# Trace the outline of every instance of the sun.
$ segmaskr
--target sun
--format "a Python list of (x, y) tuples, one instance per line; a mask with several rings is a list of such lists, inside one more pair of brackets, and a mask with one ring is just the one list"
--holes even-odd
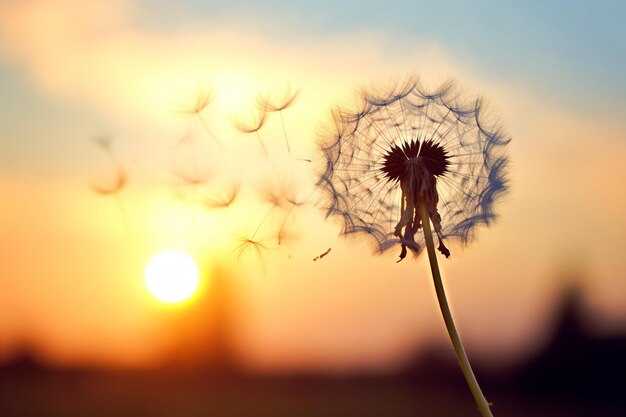
[(199, 276), (198, 269), (195, 262), (192, 257), (183, 252), (173, 251), (166, 251), (153, 256), (147, 265), (145, 272), (145, 280), (146, 286), (150, 293), (159, 300), (168, 303), (178, 303), (187, 300), (193, 295), (197, 288), (199, 283)]

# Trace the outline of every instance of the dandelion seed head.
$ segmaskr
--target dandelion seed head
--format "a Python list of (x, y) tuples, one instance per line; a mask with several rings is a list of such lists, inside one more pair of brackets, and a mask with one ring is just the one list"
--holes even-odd
[(261, 95), (257, 95), (257, 103), (261, 109), (265, 112), (280, 112), (292, 106), (297, 98), (299, 94), (299, 90), (292, 91), (289, 85), (282, 97), (276, 97)]
[(265, 124), (267, 113), (266, 111), (262, 111), (258, 113), (250, 116), (246, 120), (240, 117), (234, 119), (234, 125), (237, 129), (243, 133), (255, 133), (259, 131), (263, 126)]
[(331, 124), (320, 136), (319, 146), (324, 161), (317, 184), (325, 193), (324, 207), (328, 216), (338, 217), (343, 224), (342, 235), (368, 236), (379, 254), (400, 245), (400, 259), (404, 258), (408, 250), (417, 256), (425, 246), (418, 206), (425, 203), (434, 231), (439, 239), (439, 249), (446, 257), (451, 254), (444, 242), (455, 240), (465, 245), (474, 237), (476, 225), (489, 225), (496, 217), (493, 205), (508, 187), (506, 146), (510, 140), (499, 125), (489, 122), (484, 114), (482, 99), (466, 100), (454, 83), (448, 82), (433, 90), (427, 89), (413, 76), (389, 87), (363, 89), (354, 108), (338, 108), (333, 111)]
[(174, 111), (180, 114), (189, 116), (193, 116), (198, 115), (201, 113), (211, 104), (215, 97), (215, 95), (212, 89), (203, 88), (199, 88), (196, 93), (194, 101), (192, 103), (188, 103), (184, 105), (178, 105)]

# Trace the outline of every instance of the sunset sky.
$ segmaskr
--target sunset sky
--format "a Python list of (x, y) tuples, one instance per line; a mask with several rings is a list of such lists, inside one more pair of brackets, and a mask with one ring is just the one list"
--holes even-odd
[[(398, 365), (414, 351), (446, 341), (425, 256), (395, 264), (396, 252), (373, 257), (369, 245), (337, 238), (339, 226), (316, 209), (313, 172), (320, 157), (314, 143), (333, 106), (351, 101), (358, 87), (417, 74), (432, 88), (452, 77), (470, 97), (481, 95), (513, 140), (509, 146), (511, 191), (498, 205), (499, 221), (465, 249), (452, 245), (453, 258), (440, 260), (449, 296), (469, 352), (497, 357), (527, 353), (542, 341), (559, 293), (570, 282), (581, 286), (598, 332), (626, 327), (626, 92), (625, 3), (616, 1), (591, 2), (409, 1), (397, 3), (341, 1), (176, 1), (4, 0), (0, 6), (0, 360), (26, 348), (52, 363), (139, 366), (156, 363), (171, 352), (211, 350), (203, 336), (215, 281), (226, 281), (237, 349), (249, 366), (264, 369), (376, 370)], [(188, 302), (172, 308), (152, 298), (143, 284), (143, 270), (154, 253), (169, 249), (188, 251), (199, 263), (204, 279), (199, 293)], [(287, 187), (306, 203), (290, 213), (288, 243), (262, 256), (236, 256), (237, 236), (252, 232), (270, 211), (259, 235), (284, 220), (289, 208), (272, 208), (267, 193)], [(270, 157), (265, 157), (255, 136), (241, 133), (233, 126), (253, 114), (257, 94), (281, 97), (289, 89), (300, 92), (293, 106), (283, 113), (294, 155), (314, 163), (287, 158), (279, 116), (271, 117), (261, 131)], [(129, 183), (117, 197), (97, 195), (91, 187), (115, 182), (115, 162), (93, 141), (99, 137), (111, 138), (114, 157), (128, 174)], [(183, 199), (191, 193), (218, 199), (238, 182), (242, 187), (235, 204), (227, 209), (206, 210)], [(202, 115), (224, 147), (217, 147), (198, 118), (180, 114), (194, 105), (199, 92), (211, 90), (215, 98)], [(174, 174), (192, 167), (211, 180), (194, 190), (180, 183)], [(331, 247), (333, 251), (317, 262), (311, 260)]]

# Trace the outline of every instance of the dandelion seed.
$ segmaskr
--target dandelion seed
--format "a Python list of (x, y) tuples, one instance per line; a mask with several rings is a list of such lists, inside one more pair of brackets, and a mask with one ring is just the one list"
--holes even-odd
[(181, 190), (184, 194), (181, 195), (182, 199), (186, 200), (190, 205), (191, 213), (191, 227), (195, 235), (196, 225), (196, 205), (198, 202), (197, 192), (198, 186), (202, 185), (208, 182), (211, 177), (210, 172), (205, 169), (204, 172), (198, 172), (197, 165), (195, 159), (196, 156), (194, 152), (193, 160), (189, 169), (184, 169), (178, 165), (172, 164), (170, 171), (171, 174), (180, 181), (185, 189)]
[(196, 99), (192, 106), (182, 106), (174, 111), (180, 114), (193, 117), (197, 117), (204, 129), (215, 142), (222, 148), (222, 144), (209, 126), (202, 114), (207, 107), (211, 104), (215, 96), (211, 89), (199, 89), (196, 95)]
[[(294, 209), (306, 203), (307, 199), (302, 198), (298, 195), (298, 191), (291, 183), (283, 184), (278, 184), (277, 181), (267, 180), (259, 189), (262, 200), (269, 204), (269, 207), (252, 233), (239, 238), (240, 243), (237, 248), (241, 253), (245, 252), (248, 246), (254, 246), (253, 243), (261, 244), (260, 242), (256, 237), (270, 218), (277, 208), (283, 208), (288, 204), (289, 208), (276, 233), (276, 238), (279, 246), (289, 240), (293, 240), (296, 236), (289, 233), (286, 227)], [(261, 245), (263, 250), (270, 250), (267, 246)], [(261, 251), (257, 251), (259, 255)]]
[(115, 179), (113, 183), (109, 185), (91, 184), (92, 190), (96, 193), (105, 196), (114, 196), (124, 227), (128, 230), (128, 217), (124, 202), (121, 196), (121, 191), (127, 186), (128, 180), (128, 175), (119, 162), (113, 150), (113, 142), (111, 138), (107, 136), (99, 136), (94, 138), (94, 143), (105, 152), (115, 168)]
[(253, 236), (240, 235), (236, 237), (237, 243), (233, 251), (233, 252), (237, 261), (241, 260), (241, 259), (248, 250), (252, 250), (254, 254), (258, 257), (261, 262), (263, 262), (263, 253), (268, 250), (268, 247), (259, 240), (255, 240)]
[[(186, 189), (181, 198), (188, 201), (191, 205), (192, 217), (192, 228), (196, 230), (196, 209), (195, 205), (198, 201), (197, 194), (197, 187), (208, 182), (211, 176), (206, 169), (203, 173), (199, 173), (194, 160), (191, 169), (185, 170), (176, 165), (172, 165), (170, 173), (179, 180)], [(189, 191), (186, 190), (190, 190), (191, 195), (189, 197)]]
[(240, 184), (238, 182), (234, 182), (228, 189), (217, 196), (213, 196), (206, 199), (205, 206), (209, 209), (217, 209), (228, 208), (233, 204), (239, 193), (240, 188)]
[(283, 187), (279, 185), (274, 181), (270, 181), (268, 180), (260, 187), (258, 191), (262, 200), (268, 203), (273, 207), (282, 206), (285, 201), (284, 193), (285, 191)]
[(286, 226), (291, 214), (296, 206), (295, 204), (291, 204), (291, 205), (284, 218), (282, 222), (280, 227), (279, 227), (277, 235), (278, 245), (281, 245), (283, 241), (284, 235), (285, 226)]
[(242, 121), (241, 119), (235, 119), (234, 124), (237, 129), (246, 134), (255, 133), (258, 140), (266, 156), (268, 154), (259, 131), (263, 126), (266, 120), (267, 113), (263, 111), (258, 114), (253, 116), (246, 121)]
[(271, 205), (257, 226), (251, 237), (253, 239), (265, 223), (276, 208), (282, 204), (282, 198), (278, 195), (273, 193), (269, 193), (267, 197), (268, 197), (268, 201)]
[(257, 101), (263, 112), (278, 112), (280, 116), (282, 128), (286, 145), (288, 152), (292, 152), (291, 151), (284, 120), (283, 111), (290, 107), (295, 101), (299, 93), (299, 89), (292, 93), (289, 85), (281, 100), (277, 100), (266, 97), (259, 97)]
[(172, 175), (183, 183), (190, 186), (196, 186), (204, 184), (209, 181), (211, 175), (209, 171), (205, 169), (204, 172), (200, 173), (194, 163), (191, 168), (192, 169), (186, 170), (178, 166), (173, 164), (171, 168), (170, 167), (170, 172)]
[(97, 194), (108, 196), (106, 195), (114, 195), (119, 193), (126, 185), (128, 181), (128, 177), (126, 173), (122, 168), (118, 168), (115, 175), (115, 179), (113, 183), (109, 185), (92, 184), (91, 187)]
[(284, 193), (284, 197), (285, 201), (289, 204), (289, 208), (284, 218), (278, 231), (278, 244), (281, 245), (284, 240), (284, 230), (293, 213), (295, 209), (308, 204), (311, 196), (311, 194), (306, 197), (302, 197), (300, 192), (302, 188), (301, 187), (297, 187), (292, 183), (285, 187)]
[(185, 108), (181, 108), (175, 111), (180, 113), (193, 116), (193, 115), (197, 115), (204, 111), (212, 102), (214, 99), (214, 92), (210, 89), (199, 89), (196, 94), (195, 103), (191, 106)]
[(105, 196), (114, 196), (125, 228), (128, 228), (128, 217), (124, 203), (120, 194), (123, 189), (126, 185), (128, 181), (128, 177), (125, 171), (121, 168), (117, 168), (115, 180), (113, 184), (106, 186), (95, 184), (91, 185), (92, 190), (98, 194)]
[(283, 246), (288, 243), (291, 242), (298, 240), (299, 235), (283, 225), (279, 230), (276, 236), (277, 240), (279, 246)]
[(473, 373), (451, 315), (440, 274), (431, 228), (431, 222), (439, 243), (438, 249), (446, 258), (451, 255), (443, 240), (457, 240), (464, 244), (472, 238), (478, 224), (489, 225), (495, 218), (493, 203), (507, 188), (506, 170), (508, 161), (503, 149), (510, 140), (497, 125), (488, 125), (483, 115), (481, 99), (464, 102), (452, 83), (447, 83), (434, 91), (427, 91), (414, 78), (385, 90), (365, 90), (357, 109), (337, 109), (333, 115), (334, 125), (322, 139), (321, 152), (327, 163), (317, 183), (327, 195), (327, 215), (333, 215), (343, 220), (343, 235), (367, 235), (379, 253), (400, 245), (400, 260), (405, 258), (409, 249), (417, 256), (426, 245), (439, 304), (458, 360), (469, 387), (484, 417), (492, 417), (489, 406)]

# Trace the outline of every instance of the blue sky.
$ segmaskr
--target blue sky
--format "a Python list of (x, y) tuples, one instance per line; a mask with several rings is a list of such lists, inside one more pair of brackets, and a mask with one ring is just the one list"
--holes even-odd
[(373, 31), (390, 36), (430, 40), (440, 42), (459, 59), (496, 77), (512, 79), (524, 87), (541, 90), (557, 102), (564, 102), (581, 110), (590, 110), (588, 97), (602, 99), (622, 106), (626, 106), (626, 81), (622, 75), (626, 70), (626, 24), (626, 2), (616, 1), (441, 1), (437, 2), (413, 1), (383, 2), (377, 1), (244, 1), (222, 2), (189, 1), (177, 4), (175, 11), (166, 5), (170, 2), (156, 1), (143, 2), (146, 22), (163, 29), (175, 30), (180, 25), (194, 23), (201, 25), (236, 21), (243, 17), (265, 27), (269, 35), (288, 36), (315, 37), (362, 31)]
[[(514, 85), (551, 104), (582, 115), (611, 113), (610, 118), (626, 113), (626, 24), (626, 2), (614, 1), (483, 1), (479, 2), (451, 1), (428, 2), (420, 1), (404, 1), (391, 4), (378, 1), (245, 1), (213, 2), (190, 0), (175, 3), (161, 0), (134, 2), (135, 11), (132, 23), (151, 33), (174, 33), (190, 26), (210, 28), (214, 25), (226, 25), (241, 31), (253, 30), (269, 39), (277, 38), (315, 39), (360, 32), (377, 33), (386, 38), (433, 42), (438, 43), (462, 65), (483, 75)], [(25, 130), (35, 130), (35, 126), (27, 121), (37, 120), (39, 127), (64, 125), (71, 126), (75, 137), (86, 134), (87, 125), (106, 126), (106, 120), (100, 120), (86, 108), (61, 102), (39, 91), (20, 67), (0, 54), (0, 121), (3, 140), (0, 162), (6, 166), (14, 164), (24, 155), (32, 155), (32, 146), (22, 141), (7, 142), (7, 137), (31, 136)], [(60, 130), (49, 128), (50, 135), (61, 135)]]

